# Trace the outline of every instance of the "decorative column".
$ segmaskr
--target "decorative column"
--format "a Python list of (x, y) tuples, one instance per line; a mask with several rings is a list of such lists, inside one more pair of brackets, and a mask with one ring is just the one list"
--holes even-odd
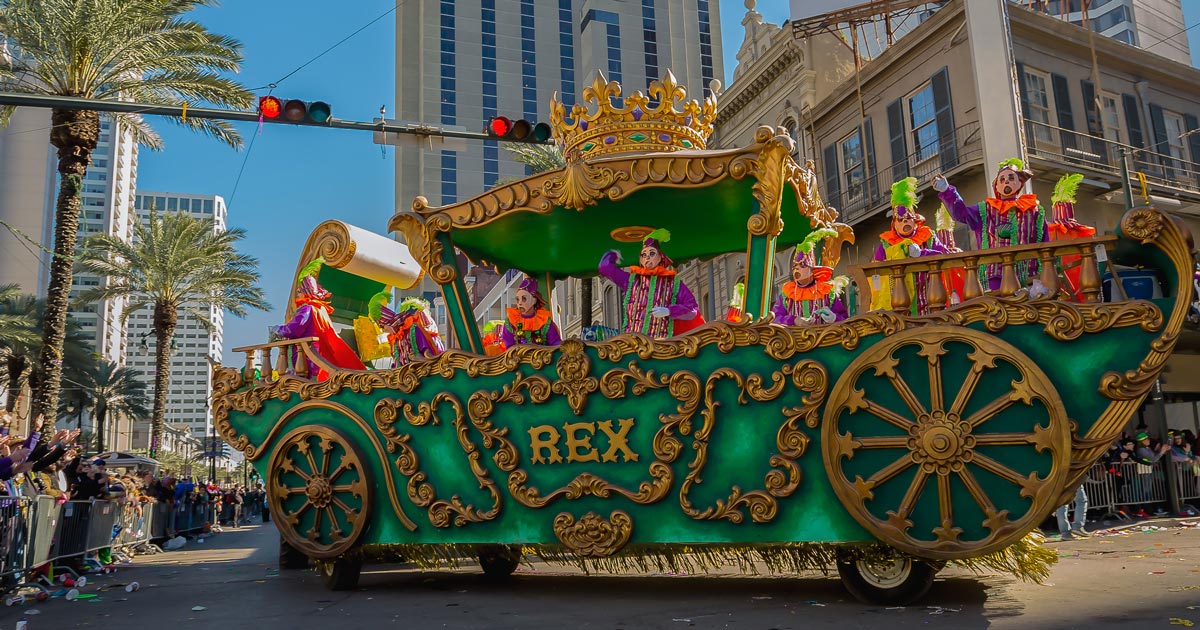
[(442, 246), (441, 263), (455, 269), (448, 283), (439, 283), (447, 307), (448, 319), (456, 337), (463, 349), (481, 355), (485, 354), (480, 333), (474, 315), (470, 298), (466, 290), (464, 279), (458, 269), (454, 245), (448, 232), (438, 232), (435, 237)]

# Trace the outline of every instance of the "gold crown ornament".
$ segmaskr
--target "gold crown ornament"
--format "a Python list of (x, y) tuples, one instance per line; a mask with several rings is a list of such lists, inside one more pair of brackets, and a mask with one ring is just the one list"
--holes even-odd
[[(648, 96), (639, 90), (621, 99), (621, 85), (615, 81), (607, 81), (602, 72), (597, 71), (591, 84), (582, 91), (582, 100), (595, 105), (595, 111), (589, 113), (589, 106), (579, 103), (574, 104), (569, 114), (556, 93), (550, 102), (550, 121), (554, 138), (562, 146), (568, 162), (624, 153), (669, 152), (704, 148), (713, 128), (716, 112), (716, 98), (712, 94), (702, 101), (688, 100), (686, 90), (668, 69), (663, 78), (650, 83)], [(719, 84), (714, 81), (713, 90), (719, 90)]]

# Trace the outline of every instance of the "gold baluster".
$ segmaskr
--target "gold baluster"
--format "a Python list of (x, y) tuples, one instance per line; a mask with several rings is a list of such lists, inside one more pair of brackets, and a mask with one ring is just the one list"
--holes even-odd
[(1039, 250), (1040, 270), (1040, 279), (1042, 283), (1050, 292), (1050, 297), (1055, 298), (1058, 296), (1060, 288), (1056, 263), (1057, 259), (1054, 252), (1053, 248), (1047, 247)]
[(281, 375), (289, 373), (288, 367), (289, 363), (289, 349), (285, 346), (281, 346), (279, 349), (279, 353), (277, 358), (275, 372)]
[(1082, 248), (1080, 266), (1080, 291), (1084, 297), (1086, 302), (1098, 302), (1101, 291), (1101, 282), (1093, 245), (1084, 245)]
[(302, 342), (295, 346), (296, 352), (295, 368), (294, 370), (296, 375), (302, 378), (305, 378), (309, 376), (308, 369), (308, 363), (307, 358), (303, 350), (303, 346), (309, 342)]
[(255, 350), (245, 350), (246, 357), (245, 366), (244, 365), (243, 376), (244, 380), (248, 381), (252, 381), (254, 377), (254, 364)]
[(911, 303), (911, 297), (908, 292), (904, 281), (905, 275), (903, 266), (892, 266), (890, 269), (891, 273), (892, 291), (891, 299), (893, 311), (899, 314), (905, 314), (909, 312)]
[(926, 283), (926, 297), (929, 308), (931, 312), (938, 312), (944, 309), (948, 300), (948, 296), (943, 278), (943, 271), (940, 264), (935, 264), (936, 268), (932, 270), (928, 273), (928, 279)]
[(1002, 253), (1001, 257), (1002, 275), (999, 290), (1000, 297), (1008, 297), (1013, 295), (1021, 288), (1017, 276), (1015, 262), (1015, 256), (1010, 253)]
[(964, 257), (965, 276), (962, 300), (967, 301), (982, 296), (984, 293), (979, 277), (979, 270), (980, 264), (977, 257), (974, 256)]

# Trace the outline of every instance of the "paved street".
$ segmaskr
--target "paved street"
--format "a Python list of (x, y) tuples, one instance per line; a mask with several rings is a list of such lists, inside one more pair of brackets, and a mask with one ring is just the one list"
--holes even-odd
[[(958, 568), (945, 570), (922, 605), (897, 610), (860, 605), (845, 594), (836, 578), (817, 575), (794, 578), (719, 576), (582, 576), (578, 571), (539, 564), (521, 568), (513, 581), (497, 585), (483, 580), (475, 568), (424, 574), (401, 567), (369, 566), (358, 592), (326, 592), (312, 571), (276, 571), (276, 532), (269, 524), (220, 533), (201, 544), (191, 541), (182, 551), (142, 557), (113, 576), (97, 576), (83, 591), (99, 595), (91, 601), (69, 602), (57, 599), (45, 603), (0, 609), (0, 628), (12, 628), (24, 614), (30, 630), (77, 628), (253, 628), (263, 630), (325, 627), (484, 628), (730, 628), (771, 629), (844, 627), (1041, 628), (1100, 628), (1169, 627), (1171, 618), (1200, 622), (1200, 529), (1182, 529), (1052, 544), (1062, 557), (1048, 585), (1027, 585), (1002, 576), (976, 577)], [(142, 585), (138, 592), (127, 593), (119, 586), (135, 579)]]

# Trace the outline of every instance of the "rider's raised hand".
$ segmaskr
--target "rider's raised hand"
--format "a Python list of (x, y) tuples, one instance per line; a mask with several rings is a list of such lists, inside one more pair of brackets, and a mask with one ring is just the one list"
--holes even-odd
[(936, 174), (933, 180), (933, 188), (938, 192), (943, 192), (947, 190), (949, 186), (948, 182), (944, 176), (940, 174)]

